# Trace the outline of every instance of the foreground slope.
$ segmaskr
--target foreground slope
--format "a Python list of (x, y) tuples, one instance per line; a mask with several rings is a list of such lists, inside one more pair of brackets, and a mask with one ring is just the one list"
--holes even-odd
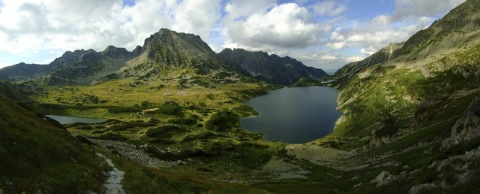
[(90, 190), (98, 190), (103, 179), (103, 175), (99, 165), (100, 163), (93, 152), (87, 147), (85, 147), (60, 125), (56, 122), (34, 113), (25, 106), (16, 103), (3, 95), (9, 92), (7, 87), (2, 84), (0, 98), (0, 189), (7, 193), (20, 193), (24, 191), (28, 193), (33, 193), (39, 191), (46, 193), (61, 193), (67, 191), (73, 193), (81, 193)]

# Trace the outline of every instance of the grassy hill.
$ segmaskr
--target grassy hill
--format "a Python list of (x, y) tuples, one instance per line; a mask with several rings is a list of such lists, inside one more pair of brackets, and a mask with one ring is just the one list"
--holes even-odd
[(0, 93), (0, 189), (7, 193), (18, 193), (22, 192), (33, 193), (39, 191), (46, 193), (61, 193), (65, 192), (74, 193), (81, 193), (90, 190), (94, 190), (98, 191), (103, 180), (104, 176), (99, 166), (100, 162), (95, 155), (92, 149), (84, 145), (72, 136), (64, 127), (53, 121), (33, 112), (23, 105), (18, 104)]

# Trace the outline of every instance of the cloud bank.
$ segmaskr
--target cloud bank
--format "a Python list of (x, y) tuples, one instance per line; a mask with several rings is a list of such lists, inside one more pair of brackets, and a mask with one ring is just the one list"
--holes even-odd
[(352, 0), (324, 0), (320, 1), (306, 0), (279, 1), (274, 0), (113, 0), (0, 0), (0, 66), (11, 65), (22, 61), (41, 63), (45, 63), (68, 50), (87, 49), (104, 50), (109, 44), (132, 50), (135, 46), (143, 44), (145, 38), (163, 28), (169, 28), (176, 31), (197, 34), (217, 51), (226, 48), (243, 48), (251, 50), (261, 50), (281, 55), (289, 55), (298, 59), (311, 66), (327, 69), (335, 69), (346, 63), (361, 59), (392, 42), (403, 42), (414, 33), (426, 27), (464, 0), (447, 0), (441, 3), (434, 0), (415, 1), (411, 0), (397, 0), (392, 3), (393, 10), (385, 9), (385, 13), (374, 17), (356, 18), (348, 18), (349, 13), (365, 11), (352, 6)]

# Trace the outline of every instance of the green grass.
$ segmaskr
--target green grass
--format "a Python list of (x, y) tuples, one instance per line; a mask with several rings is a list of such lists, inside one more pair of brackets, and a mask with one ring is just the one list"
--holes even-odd
[(103, 175), (99, 166), (100, 162), (89, 147), (83, 145), (69, 134), (66, 130), (58, 126), (48, 119), (46, 120), (30, 111), (22, 108), (18, 106), (12, 101), (0, 94), (0, 180), (0, 188), (7, 193), (18, 193), (22, 192), (33, 193), (40, 190), (44, 193), (62, 193), (67, 191), (73, 193), (80, 193), (90, 190), (97, 190), (100, 184), (103, 180)]

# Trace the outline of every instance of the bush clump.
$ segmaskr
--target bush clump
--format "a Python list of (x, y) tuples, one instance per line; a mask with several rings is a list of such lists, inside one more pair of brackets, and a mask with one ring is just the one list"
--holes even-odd
[(206, 123), (206, 127), (208, 130), (221, 131), (226, 131), (233, 128), (237, 125), (239, 118), (240, 117), (236, 114), (226, 110), (221, 110), (221, 111), (214, 113), (211, 117)]

